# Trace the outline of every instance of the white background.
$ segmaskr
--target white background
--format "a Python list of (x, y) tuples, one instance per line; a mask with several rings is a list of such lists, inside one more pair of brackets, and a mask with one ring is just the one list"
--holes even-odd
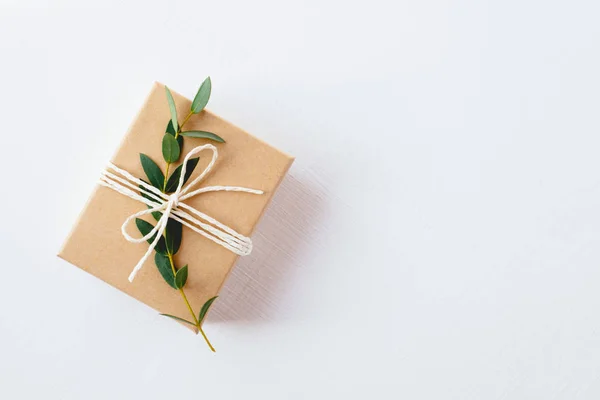
[[(598, 1), (508, 0), (316, 1), (71, 1), (41, 2), (3, 0), (0, 7), (1, 210), (0, 233), (0, 398), (5, 399), (542, 399), (598, 399), (600, 395), (600, 30)], [(240, 261), (205, 327), (218, 352), (211, 354), (201, 338), (54, 256), (155, 79), (190, 97), (207, 74), (214, 80), (210, 109), (298, 158), (254, 236), (257, 252)]]

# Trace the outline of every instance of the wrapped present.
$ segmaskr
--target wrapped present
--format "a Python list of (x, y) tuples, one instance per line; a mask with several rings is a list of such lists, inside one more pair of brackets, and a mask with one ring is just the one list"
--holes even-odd
[(238, 257), (250, 253), (253, 247), (249, 237), (293, 161), (291, 157), (205, 109), (195, 113), (189, 111), (205, 106), (168, 90), (161, 84), (155, 83), (143, 106), (106, 169), (59, 253), (60, 257), (162, 313), (189, 323), (192, 329), (200, 330), (211, 299), (217, 296)]

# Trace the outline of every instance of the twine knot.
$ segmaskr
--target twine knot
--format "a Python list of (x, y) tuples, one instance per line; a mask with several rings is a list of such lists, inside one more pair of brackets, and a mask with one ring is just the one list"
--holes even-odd
[[(218, 157), (217, 147), (207, 144), (193, 149), (184, 157), (177, 188), (172, 194), (168, 195), (138, 178), (110, 163), (102, 173), (99, 184), (114, 190), (128, 197), (148, 205), (148, 209), (135, 213), (126, 219), (121, 228), (122, 234), (128, 242), (140, 243), (152, 240), (147, 251), (133, 269), (129, 277), (130, 283), (151, 254), (160, 239), (163, 235), (169, 218), (179, 222), (212, 241), (241, 256), (248, 255), (252, 250), (252, 241), (224, 224), (184, 203), (184, 200), (205, 192), (227, 191), (244, 192), (254, 194), (264, 194), (261, 190), (232, 186), (208, 186), (189, 191), (211, 171)], [(190, 183), (184, 187), (187, 163), (191, 156), (204, 150), (211, 150), (213, 154), (211, 161), (201, 174)], [(140, 238), (133, 238), (127, 232), (127, 225), (137, 218), (155, 212), (163, 212), (157, 224), (149, 233)]]
[(177, 207), (179, 202), (179, 193), (175, 192), (176, 193), (172, 193), (169, 197), (169, 203), (171, 203), (173, 209)]

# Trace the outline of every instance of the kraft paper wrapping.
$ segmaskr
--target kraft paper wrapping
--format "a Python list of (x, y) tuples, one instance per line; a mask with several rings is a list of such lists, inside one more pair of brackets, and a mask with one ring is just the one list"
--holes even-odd
[[(145, 209), (146, 205), (98, 184), (58, 255), (65, 260), (135, 298), (160, 312), (190, 319), (189, 312), (179, 293), (168, 285), (159, 274), (152, 255), (131, 284), (128, 280), (128, 275), (147, 249), (148, 243), (130, 243), (121, 235), (121, 225), (129, 215)], [(251, 234), (285, 174), (293, 162), (293, 158), (274, 148), (210, 112), (205, 110), (191, 118), (185, 125), (185, 130), (203, 130), (213, 132), (225, 139), (226, 143), (222, 144), (186, 137), (178, 165), (192, 148), (207, 143), (215, 144), (220, 155), (213, 170), (198, 186), (221, 185), (240, 186), (263, 190), (264, 195), (230, 192), (202, 193), (184, 202), (246, 236)], [(175, 258), (177, 268), (188, 264), (189, 271), (185, 292), (193, 308), (197, 313), (206, 300), (217, 295), (239, 256), (183, 226), (183, 243)], [(146, 101), (112, 159), (112, 163), (139, 178), (146, 179), (138, 157), (140, 153), (148, 154), (164, 171), (165, 165), (161, 151), (161, 143), (170, 115), (163, 84), (155, 83)], [(188, 113), (191, 102), (173, 91), (180, 119)], [(199, 153), (200, 161), (188, 183), (207, 166), (212, 155), (210, 151)], [(132, 236), (141, 237), (132, 223), (128, 230)], [(146, 220), (156, 224), (151, 216)]]

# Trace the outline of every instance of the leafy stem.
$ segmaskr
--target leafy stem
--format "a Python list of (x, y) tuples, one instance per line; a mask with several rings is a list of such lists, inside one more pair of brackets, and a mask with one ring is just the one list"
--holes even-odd
[(171, 163), (167, 163), (166, 166), (166, 171), (163, 183), (163, 186), (162, 191), (165, 192), (169, 174), (169, 170), (170, 166)]
[(193, 114), (193, 113), (194, 112), (190, 111), (181, 124), (175, 135), (176, 140), (177, 139), (182, 130), (183, 126), (186, 124)]
[[(196, 325), (196, 327), (199, 323), (191, 306), (183, 289), (184, 288), (180, 288), (178, 289), (184, 300), (191, 314)], [(172, 254), (168, 253), (168, 257), (173, 274), (173, 276), (176, 276), (177, 272), (175, 268), (175, 267)]]
[[(140, 161), (150, 184), (164, 193), (171, 193), (175, 191), (181, 178), (184, 184), (189, 179), (200, 158), (189, 159), (185, 164), (186, 172), (181, 176), (184, 165), (180, 165), (169, 175), (171, 164), (175, 163), (180, 159), (184, 137), (210, 140), (221, 143), (226, 141), (215, 133), (204, 131), (182, 131), (185, 125), (193, 115), (201, 112), (208, 102), (211, 91), (211, 80), (207, 78), (199, 89), (187, 115), (179, 125), (176, 105), (170, 89), (165, 88), (171, 117), (162, 140), (162, 154), (167, 167), (164, 176), (161, 169), (151, 158), (144, 154), (140, 154)], [(159, 272), (167, 284), (180, 293), (192, 317), (192, 321), (168, 314), (160, 314), (175, 320), (196, 327), (196, 333), (200, 332), (213, 353), (215, 350), (202, 328), (202, 323), (217, 295), (205, 301), (196, 316), (184, 290), (188, 275), (188, 265), (176, 269), (174, 257), (180, 247), (182, 238), (182, 224), (169, 216), (162, 237), (154, 244), (155, 256), (155, 263)], [(155, 227), (145, 220), (136, 218), (136, 225), (144, 237), (149, 235)], [(154, 211), (152, 215), (158, 222), (163, 216), (162, 212)], [(142, 187), (140, 195), (144, 197), (149, 197)], [(154, 243), (155, 238), (151, 237), (147, 243)]]
[[(203, 337), (210, 349), (214, 352), (216, 351), (212, 345), (210, 341), (204, 332), (201, 326), (201, 322), (196, 316), (188, 300), (183, 288), (178, 288), (179, 291), (194, 321), (196, 327)], [(174, 263), (172, 254), (168, 253), (169, 260), (174, 276), (177, 274)]]
[[(193, 114), (193, 113), (194, 112), (190, 111), (181, 124), (175, 133), (175, 139), (177, 139), (182, 130), (183, 126), (186, 124)], [(169, 162), (166, 162), (166, 172), (164, 178), (162, 191), (165, 192), (166, 190), (168, 180), (170, 165), (173, 163)]]

